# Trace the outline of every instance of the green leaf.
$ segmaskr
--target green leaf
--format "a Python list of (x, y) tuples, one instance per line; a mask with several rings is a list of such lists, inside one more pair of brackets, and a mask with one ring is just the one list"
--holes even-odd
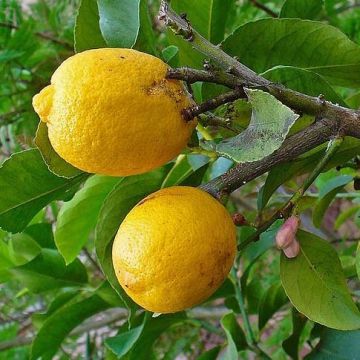
[(68, 302), (57, 310), (50, 316), (47, 319), (37, 334), (32, 344), (30, 360), (34, 360), (40, 358), (45, 360), (53, 358), (65, 337), (77, 326), (85, 320), (95, 314), (105, 310), (111, 306), (96, 293), (82, 300), (75, 302), (74, 301)]
[(346, 284), (340, 261), (336, 252), (330, 244), (314, 235), (303, 231), (299, 231), (296, 236), (300, 242), (301, 250), (299, 255), (293, 259), (288, 259), (282, 253), (280, 270), (281, 278), (285, 292), (296, 309), (310, 319), (325, 326), (341, 330), (351, 330), (360, 328), (360, 313), (352, 299)]
[(198, 360), (217, 360), (218, 358), (218, 354), (220, 353), (221, 347), (219, 346), (217, 346), (201, 354), (197, 359)]
[(360, 280), (360, 242), (359, 242), (356, 253), (356, 268), (358, 277)]
[(271, 95), (260, 90), (253, 90), (247, 89), (246, 91), (248, 98), (252, 105), (252, 115), (250, 123), (247, 129), (235, 137), (225, 140), (217, 144), (210, 145), (211, 149), (239, 163), (257, 161), (269, 155), (279, 148), (285, 139), (291, 127), (299, 116)]
[(40, 121), (36, 134), (35, 143), (39, 150), (42, 156), (50, 171), (56, 175), (62, 177), (69, 178), (73, 177), (82, 173), (82, 171), (74, 167), (59, 156), (55, 151), (52, 146), (48, 137), (48, 129), (46, 124)]
[(127, 48), (132, 48), (134, 45), (138, 36), (140, 25), (140, 0), (123, 0), (120, 2), (116, 0), (98, 0), (98, 4), (100, 20), (100, 26), (101, 32), (108, 46), (112, 47)]
[(77, 192), (73, 198), (62, 206), (58, 215), (55, 236), (56, 245), (59, 251), (64, 258), (67, 265), (76, 258), (83, 246), (87, 243), (90, 233), (94, 228), (102, 205), (105, 199), (108, 194), (120, 180), (119, 178), (106, 176), (94, 175), (86, 181), (83, 188)]
[(205, 159), (200, 155), (201, 160), (195, 166), (191, 164), (189, 160), (189, 156), (182, 154), (180, 154), (177, 159), (175, 163), (168, 173), (162, 184), (162, 188), (183, 184), (188, 179), (193, 175), (195, 175), (197, 170), (201, 169), (206, 171), (207, 166), (203, 168), (204, 165), (207, 165), (210, 159), (206, 157)]
[(128, 331), (117, 336), (106, 339), (105, 343), (108, 348), (118, 357), (122, 357), (128, 353), (134, 346), (140, 337), (143, 331), (145, 323), (144, 322), (140, 325)]
[(358, 359), (360, 352), (360, 330), (350, 331), (339, 331), (327, 328), (323, 328), (321, 332), (320, 342), (319, 342), (314, 351), (304, 358), (307, 360), (343, 360)]
[(31, 261), (23, 265), (13, 268), (11, 271), (22, 284), (32, 292), (37, 293), (61, 287), (67, 287), (80, 286), (87, 282), (87, 274), (84, 265), (77, 259), (67, 266), (61, 256), (56, 250), (48, 249), (43, 249), (40, 254)]
[(170, 3), (178, 13), (186, 13), (188, 18), (192, 25), (198, 32), (212, 43), (216, 44), (222, 41), (224, 37), (226, 23), (232, 1), (233, 0), (199, 0), (195, 1), (191, 0), (174, 0)]
[(330, 83), (338, 86), (359, 87), (360, 83), (360, 49), (358, 45), (348, 39), (340, 30), (327, 24), (313, 21), (296, 19), (281, 19), (268, 18), (246, 23), (235, 31), (223, 42), (222, 47), (226, 52), (233, 56), (238, 56), (242, 63), (248, 66), (256, 72), (260, 73), (279, 65), (291, 66), (312, 71), (326, 78)]
[(326, 100), (345, 106), (346, 104), (339, 94), (338, 95), (328, 82), (320, 75), (312, 71), (290, 66), (276, 66), (262, 74), (266, 78), (274, 82), (283, 84), (286, 87), (311, 96), (316, 96), (323, 95)]
[(322, 0), (286, 0), (283, 5), (281, 9), (280, 16), (282, 18), (294, 18), (309, 19), (311, 20), (317, 18), (323, 9), (323, 5), (324, 1)]
[(296, 360), (300, 357), (298, 357), (300, 338), (303, 330), (307, 322), (307, 318), (295, 310), (293, 308), (292, 315), (292, 324), (293, 328), (292, 333), (287, 339), (283, 341), (282, 346), (285, 351), (292, 359)]
[(316, 227), (320, 227), (324, 216), (326, 211), (329, 207), (330, 204), (338, 192), (342, 190), (344, 186), (353, 180), (353, 177), (348, 175), (342, 175), (336, 177), (332, 179), (324, 186), (320, 190), (318, 199), (313, 212), (313, 222)]
[(226, 335), (227, 340), (227, 344), (224, 350), (224, 354), (222, 356), (222, 360), (233, 360), (238, 359), (238, 352), (247, 348), (246, 338), (244, 333), (237, 321), (235, 314), (232, 312), (223, 316), (220, 323)]
[(141, 323), (136, 327), (130, 330), (125, 326), (121, 327), (118, 335), (112, 338), (107, 338), (105, 345), (120, 358), (123, 359), (127, 353), (126, 360), (145, 360), (153, 358), (152, 353), (152, 348), (154, 343), (162, 333), (172, 326), (187, 320), (186, 314), (182, 312), (179, 313), (161, 315), (157, 317), (151, 317), (150, 313), (143, 314), (138, 317), (137, 321), (141, 320)]
[(140, 9), (139, 7), (140, 15), (140, 27), (139, 31), (134, 48), (140, 51), (158, 56), (159, 53), (156, 47), (156, 37), (153, 28), (153, 24), (151, 16), (149, 12), (149, 5), (147, 0), (140, 0)]
[(260, 301), (258, 313), (259, 313), (258, 324), (259, 322), (259, 330), (262, 330), (268, 321), (280, 308), (288, 302), (288, 300), (284, 291), (281, 284), (275, 283), (265, 292)]
[[(315, 150), (297, 158), (288, 163), (282, 164), (275, 167), (271, 170), (259, 195), (258, 200), (258, 205), (259, 209), (263, 209), (268, 202), (271, 196), (278, 187), (295, 176), (310, 172), (316, 165), (323, 156), (327, 145), (323, 145)], [(356, 156), (360, 153), (360, 140), (353, 138), (346, 138), (337, 152), (332, 158), (324, 169), (326, 171), (331, 168), (342, 164)]]
[(39, 247), (46, 248), (54, 249), (56, 248), (53, 236), (52, 227), (52, 225), (48, 223), (39, 223), (35, 224), (32, 224), (25, 228), (24, 233), (29, 235), (41, 246)]
[(9, 237), (9, 243), (8, 241), (10, 253), (13, 262), (17, 265), (22, 265), (32, 260), (41, 252), (41, 248), (37, 242), (33, 238), (27, 234), (23, 233), (17, 234), (11, 234)]
[(119, 284), (114, 271), (112, 261), (112, 244), (115, 236), (121, 223), (129, 211), (141, 200), (149, 194), (159, 189), (166, 173), (163, 168), (152, 172), (141, 175), (124, 178), (114, 188), (108, 195), (100, 211), (95, 232), (95, 246), (98, 259), (103, 271), (109, 282), (130, 309), (134, 309), (135, 305), (132, 301), (126, 294)]
[(0, 186), (1, 190), (0, 197), (0, 226), (7, 231), (16, 232), (23, 230), (32, 218), (46, 205), (52, 201), (60, 198), (75, 186), (79, 184), (87, 175), (82, 174), (70, 179), (58, 177), (49, 171), (38, 150), (34, 149), (20, 152), (13, 155), (7, 160), (3, 164), (0, 169)]
[(81, 1), (76, 18), (74, 32), (74, 36), (75, 48), (76, 52), (79, 52), (90, 49), (106, 47), (106, 43), (102, 35), (100, 30), (98, 5), (96, 0), (81, 0)]

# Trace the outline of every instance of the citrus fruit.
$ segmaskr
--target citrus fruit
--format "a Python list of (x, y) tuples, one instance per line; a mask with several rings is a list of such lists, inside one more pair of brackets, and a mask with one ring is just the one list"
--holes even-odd
[(168, 67), (164, 62), (153, 56), (130, 49), (105, 48), (85, 51), (77, 54), (64, 61), (52, 76), (51, 83), (33, 98), (33, 105), (41, 120), (47, 124), (50, 142), (57, 153), (69, 163), (84, 171), (108, 175), (124, 176), (143, 173), (160, 166), (172, 159), (184, 148), (196, 124), (196, 120), (186, 121), (182, 115), (182, 110), (193, 104), (181, 81), (165, 79)]
[(128, 214), (122, 223), (115, 238), (112, 251), (112, 256), (115, 273), (120, 284), (128, 295), (138, 304), (147, 310), (159, 313), (169, 313), (183, 310), (200, 303), (207, 299), (221, 285), (231, 269), (236, 251), (236, 236), (235, 227), (230, 216), (225, 207), (207, 193), (199, 189), (185, 186), (176, 186), (164, 189), (150, 195), (137, 204)]

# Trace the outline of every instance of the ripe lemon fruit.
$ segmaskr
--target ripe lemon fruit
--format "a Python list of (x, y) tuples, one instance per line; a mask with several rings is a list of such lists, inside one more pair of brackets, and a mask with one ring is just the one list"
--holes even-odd
[(160, 313), (170, 313), (180, 311), (193, 306), (202, 302), (215, 292), (227, 276), (233, 263), (236, 251), (236, 234), (235, 227), (230, 216), (225, 207), (207, 193), (199, 189), (185, 186), (176, 186), (164, 189), (150, 195), (137, 204), (128, 214), (122, 223), (114, 240), (112, 251), (112, 256), (115, 273), (120, 284), (128, 295), (138, 304), (149, 311)]
[(52, 76), (51, 83), (33, 98), (33, 105), (41, 120), (47, 124), (50, 142), (57, 153), (69, 163), (84, 171), (108, 175), (125, 176), (147, 172), (166, 163), (180, 153), (185, 146), (196, 124), (196, 120), (186, 121), (182, 115), (182, 110), (193, 104), (182, 83), (177, 80), (169, 80), (165, 78), (168, 67), (164, 62), (153, 56), (130, 49), (103, 48), (85, 51), (77, 54), (64, 61)]

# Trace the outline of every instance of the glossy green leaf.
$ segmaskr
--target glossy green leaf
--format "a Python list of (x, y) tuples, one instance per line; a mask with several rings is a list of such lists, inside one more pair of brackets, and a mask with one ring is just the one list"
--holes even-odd
[[(258, 205), (259, 209), (263, 209), (266, 205), (274, 192), (279, 186), (295, 176), (310, 172), (316, 165), (323, 156), (326, 148), (326, 144), (314, 150), (297, 158), (288, 163), (282, 164), (275, 167), (271, 170), (259, 195), (258, 200)], [(324, 172), (331, 168), (344, 163), (356, 156), (360, 153), (360, 142), (358, 139), (350, 138), (345, 138), (343, 143), (335, 155), (331, 159), (328, 164), (324, 169)]]
[(282, 18), (295, 18), (308, 19), (313, 20), (311, 19), (316, 19), (323, 9), (324, 0), (286, 0), (283, 5), (281, 9), (280, 16)]
[(260, 301), (258, 312), (259, 312), (259, 317), (258, 321), (259, 325), (259, 330), (263, 329), (268, 321), (282, 306), (288, 302), (288, 300), (284, 291), (281, 284), (277, 284), (275, 283), (265, 292)]
[(245, 335), (238, 322), (237, 321), (236, 317), (233, 312), (232, 312), (223, 316), (220, 322), (223, 329), (226, 335), (227, 340), (227, 344), (225, 348), (221, 358), (224, 360), (233, 360), (238, 359), (238, 351), (246, 349), (247, 345)]
[(132, 48), (136, 41), (139, 32), (140, 24), (140, 0), (123, 0), (120, 2), (116, 0), (97, 0), (100, 19), (100, 26), (101, 32), (108, 46), (112, 47), (127, 48)]
[(79, 52), (90, 49), (106, 47), (106, 43), (101, 33), (99, 23), (99, 14), (97, 2), (96, 0), (81, 0), (80, 4), (76, 18), (74, 32), (74, 36), (75, 48), (76, 52)]
[(35, 143), (39, 150), (42, 156), (50, 171), (56, 175), (62, 177), (69, 178), (73, 177), (82, 173), (82, 171), (74, 167), (59, 156), (55, 151), (52, 146), (48, 137), (48, 129), (46, 124), (40, 121), (36, 134)]
[(323, 328), (321, 332), (320, 341), (313, 352), (304, 358), (307, 360), (355, 360), (359, 358), (360, 350), (360, 330), (350, 331), (339, 331), (327, 328)]
[(320, 227), (326, 211), (329, 207), (330, 204), (335, 197), (337, 193), (341, 191), (345, 185), (352, 181), (354, 177), (347, 175), (342, 175), (334, 178), (329, 181), (326, 185), (321, 188), (319, 193), (319, 197), (314, 209), (313, 214), (313, 222), (316, 227)]
[(357, 274), (360, 281), (360, 242), (359, 242), (356, 253), (356, 266)]
[(303, 231), (299, 231), (296, 236), (300, 242), (301, 250), (299, 255), (293, 259), (288, 259), (282, 253), (280, 271), (282, 283), (286, 293), (295, 308), (310, 319), (325, 326), (341, 330), (351, 330), (360, 328), (360, 313), (352, 299), (346, 284), (340, 261), (336, 252), (330, 244), (314, 235)]
[(13, 263), (17, 265), (22, 265), (30, 261), (36, 257), (41, 252), (41, 248), (37, 242), (33, 238), (27, 234), (23, 233), (17, 234), (11, 234), (8, 241), (10, 253)]
[(106, 310), (110, 305), (105, 301), (95, 292), (94, 294), (82, 300), (76, 302), (72, 301), (67, 303), (54, 312), (51, 316), (49, 316), (37, 334), (32, 344), (30, 360), (34, 360), (40, 358), (45, 360), (53, 358), (65, 337), (77, 326), (83, 322), (86, 319), (99, 312)]
[(226, 23), (232, 0), (199, 0), (195, 1), (191, 0), (174, 0), (170, 3), (178, 13), (186, 13), (189, 20), (194, 27), (200, 34), (213, 43), (216, 44), (222, 41), (224, 37)]
[(94, 228), (102, 205), (105, 199), (108, 194), (120, 180), (119, 178), (106, 176), (94, 175), (86, 181), (82, 189), (77, 192), (73, 198), (62, 206), (58, 215), (55, 236), (56, 245), (59, 251), (64, 258), (67, 264), (71, 262), (76, 258), (83, 246), (87, 243), (90, 233)]
[(339, 94), (338, 95), (328, 82), (320, 75), (315, 72), (309, 70), (288, 66), (277, 66), (261, 74), (266, 78), (274, 82), (283, 84), (285, 87), (313, 96), (323, 95), (326, 100), (345, 106), (347, 106)]
[[(182, 154), (178, 156), (178, 157), (175, 163), (166, 176), (161, 187), (163, 188), (183, 184), (193, 175), (197, 175), (194, 173), (201, 168), (201, 169), (206, 171), (207, 167), (202, 167), (209, 162), (209, 158), (205, 158), (201, 157), (201, 161), (197, 162), (195, 166), (191, 164), (189, 160), (189, 156)], [(202, 175), (205, 172), (201, 171)], [(198, 184), (193, 186), (200, 185)], [(189, 183), (186, 184), (189, 185)]]
[(49, 171), (38, 150), (33, 149), (17, 153), (13, 155), (3, 163), (0, 169), (0, 186), (1, 190), (0, 197), (0, 226), (7, 231), (18, 232), (24, 229), (29, 222), (36, 214), (39, 210), (52, 201), (60, 198), (75, 186), (79, 184), (87, 175), (82, 174), (70, 179), (58, 177)]
[(104, 273), (110, 283), (129, 308), (135, 308), (135, 304), (130, 299), (123, 290), (117, 281), (113, 267), (112, 260), (112, 245), (114, 238), (121, 223), (129, 211), (141, 200), (149, 194), (159, 189), (166, 173), (164, 169), (160, 169), (153, 172), (147, 173), (143, 175), (128, 177), (120, 181), (108, 195), (100, 211), (95, 232), (95, 246), (98, 259)]
[(327, 24), (313, 21), (297, 19), (281, 19), (268, 18), (250, 22), (241, 26), (223, 42), (222, 46), (225, 51), (234, 56), (238, 56), (242, 63), (248, 66), (259, 74), (278, 65), (290, 66), (310, 70), (324, 77), (332, 84), (341, 86), (356, 87), (360, 86), (360, 47), (345, 36), (340, 30)]
[(150, 312), (137, 318), (137, 322), (141, 321), (136, 327), (130, 330), (125, 326), (121, 327), (118, 335), (107, 340), (105, 345), (121, 359), (134, 360), (146, 360), (153, 357), (153, 353), (152, 348), (154, 343), (162, 333), (172, 326), (187, 320), (185, 313), (181, 312), (179, 313), (169, 314), (165, 314), (152, 318)]
[(63, 287), (69, 287), (80, 286), (87, 282), (87, 274), (84, 265), (77, 259), (67, 266), (61, 256), (56, 250), (48, 249), (43, 249), (40, 254), (31, 261), (23, 265), (14, 268), (10, 271), (15, 275), (17, 280), (21, 282), (23, 286), (35, 293), (46, 291), (52, 289)]
[(220, 353), (221, 347), (219, 346), (217, 346), (201, 354), (197, 359), (198, 360), (217, 360), (218, 358), (218, 354)]
[(291, 358), (291, 359), (298, 360), (299, 356), (298, 357), (300, 338), (307, 321), (306, 317), (293, 309), (292, 314), (292, 333), (287, 339), (283, 341), (282, 346), (285, 351)]
[(139, 31), (134, 48), (140, 51), (158, 56), (158, 51), (156, 47), (156, 37), (153, 28), (153, 24), (151, 16), (152, 14), (149, 13), (149, 7), (148, 0), (140, 0), (139, 14), (140, 18), (140, 26)]
[(210, 148), (218, 153), (231, 159), (239, 163), (257, 161), (269, 155), (279, 148), (285, 139), (291, 127), (299, 116), (271, 95), (260, 90), (254, 90), (246, 89), (249, 101), (252, 105), (252, 115), (250, 123), (247, 129), (238, 135), (223, 141), (218, 144), (213, 143)]
[(41, 246), (39, 247), (46, 248), (54, 249), (56, 248), (53, 236), (52, 227), (52, 225), (48, 223), (36, 223), (38, 224), (34, 224), (30, 225), (24, 229), (24, 233), (29, 235)]

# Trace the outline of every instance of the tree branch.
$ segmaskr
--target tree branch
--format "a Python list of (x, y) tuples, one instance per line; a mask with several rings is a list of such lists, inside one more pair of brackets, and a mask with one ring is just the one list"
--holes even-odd
[(256, 0), (250, 0), (253, 5), (258, 8), (262, 10), (266, 13), (272, 17), (276, 18), (279, 16), (275, 12), (263, 4)]
[(218, 64), (223, 68), (224, 72), (212, 72), (197, 70), (191, 70), (187, 68), (169, 70), (168, 78), (185, 79), (190, 82), (202, 81), (211, 82), (224, 85), (234, 89), (244, 86), (260, 88), (270, 93), (284, 104), (298, 112), (313, 115), (319, 120), (307, 128), (285, 140), (281, 147), (276, 151), (262, 160), (249, 163), (241, 163), (221, 176), (202, 186), (202, 188), (218, 198), (233, 191), (249, 181), (265, 173), (276, 165), (289, 161), (327, 141), (331, 138), (340, 134), (360, 138), (360, 112), (333, 104), (322, 97), (314, 97), (286, 88), (281, 85), (273, 83), (257, 74), (234, 58), (225, 53), (218, 47), (212, 44), (195, 31), (185, 17), (181, 17), (172, 10), (167, 2), (162, 0), (160, 10), (160, 19), (164, 20), (167, 25), (190, 42), (193, 47)]

